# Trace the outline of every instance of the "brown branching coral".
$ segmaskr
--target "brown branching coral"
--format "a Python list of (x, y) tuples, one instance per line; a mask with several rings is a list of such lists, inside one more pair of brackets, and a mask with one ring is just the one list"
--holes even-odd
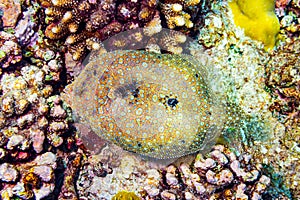
[(209, 9), (210, 5), (209, 1), (203, 0), (190, 0), (186, 1), (182, 0), (164, 0), (160, 5), (162, 14), (163, 14), (166, 20), (167, 27), (171, 29), (177, 28), (185, 30), (191, 29), (196, 27), (201, 19), (200, 15), (207, 9)]
[(175, 4), (163, 4), (162, 7), (162, 12), (165, 16), (167, 21), (167, 24), (168, 28), (173, 29), (176, 27), (180, 27), (184, 26), (188, 28), (192, 28), (194, 24), (193, 23), (190, 19), (191, 18), (190, 14), (187, 13), (183, 11), (183, 7), (182, 5), (178, 3), (173, 3)]
[[(163, 26), (172, 29), (177, 28), (186, 35), (190, 33), (190, 28), (195, 30), (201, 19), (200, 15), (204, 9), (200, 7), (207, 7), (207, 3), (196, 0), (185, 1), (181, 0), (170, 0), (159, 3), (155, 0), (132, 1), (114, 0), (103, 0), (99, 1), (91, 0), (40, 0), (40, 4), (44, 7), (46, 16), (45, 21), (46, 25), (45, 34), (49, 39), (63, 41), (72, 55), (74, 60), (81, 60), (88, 50), (98, 50), (102, 48), (101, 42), (121, 32), (139, 28), (145, 28), (145, 35), (152, 36), (160, 31)], [(164, 44), (170, 52), (176, 53), (180, 53), (182, 50), (170, 41), (170, 36)], [(127, 38), (119, 38), (120, 41), (115, 44), (116, 49), (122, 49), (126, 48), (126, 43), (131, 43), (126, 40)], [(166, 21), (161, 22), (161, 15)], [(167, 44), (168, 40), (172, 44)]]
[(41, 5), (43, 5), (45, 9), (45, 13), (46, 17), (45, 22), (47, 25), (45, 32), (46, 37), (53, 40), (64, 40), (68, 48), (72, 55), (74, 60), (78, 60), (84, 57), (87, 50), (97, 50), (101, 48), (101, 42), (111, 36), (120, 32), (141, 27), (150, 22), (157, 12), (156, 9), (156, 1), (151, 0), (135, 1), (128, 1), (106, 0), (99, 1), (75, 0), (40, 0)]
[(181, 32), (167, 29), (163, 29), (160, 25), (156, 24), (156, 22), (153, 22), (153, 27), (149, 27), (142, 29), (135, 29), (118, 34), (110, 38), (103, 42), (104, 45), (107, 50), (128, 49), (136, 50), (137, 49), (146, 49), (147, 51), (160, 52), (162, 51), (174, 54), (180, 54), (184, 52), (184, 51), (188, 51), (187, 46), (188, 42), (186, 41), (191, 41), (191, 39)]
[(166, 32), (162, 34), (162, 36), (159, 42), (160, 46), (164, 49), (175, 54), (181, 54), (183, 50), (183, 49), (180, 45), (186, 42), (187, 38), (188, 37), (180, 32), (175, 31), (171, 31), (167, 33)]

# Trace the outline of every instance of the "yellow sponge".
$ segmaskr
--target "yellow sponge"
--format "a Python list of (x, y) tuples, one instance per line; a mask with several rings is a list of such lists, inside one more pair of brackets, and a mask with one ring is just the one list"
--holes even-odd
[(266, 50), (272, 49), (275, 45), (279, 31), (280, 26), (279, 21), (274, 12), (275, 5), (274, 4), (274, 0), (233, 0), (229, 4), (230, 7), (234, 16), (234, 21), (236, 25), (244, 29), (246, 35), (256, 40), (263, 42)]

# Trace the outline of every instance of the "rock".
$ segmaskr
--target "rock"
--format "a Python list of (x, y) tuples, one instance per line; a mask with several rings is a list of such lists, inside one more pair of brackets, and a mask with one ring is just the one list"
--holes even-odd
[(52, 168), (53, 167), (45, 166), (47, 165), (43, 165), (39, 166), (35, 166), (29, 170), (39, 176), (43, 182), (51, 182), (49, 181), (53, 180), (54, 176), (54, 172)]
[(24, 140), (25, 139), (24, 136), (20, 135), (15, 135), (17, 134), (13, 135), (9, 138), (8, 144), (7, 142), (7, 146), (6, 148), (10, 150), (11, 150), (15, 147), (21, 144)]
[(19, 173), (15, 167), (15, 166), (12, 165), (7, 163), (4, 163), (0, 165), (0, 180), (4, 182), (15, 182), (17, 180)]
[(40, 153), (43, 149), (43, 144), (45, 139), (45, 135), (43, 131), (38, 129), (34, 130), (30, 129), (30, 132), (32, 140), (32, 145), (34, 149), (37, 152), (35, 153)]
[(48, 165), (55, 166), (54, 168), (56, 168), (56, 159), (56, 155), (51, 152), (47, 152), (43, 154), (36, 157), (35, 160), (31, 163), (34, 165)]
[(17, 19), (21, 12), (21, 4), (20, 6), (21, 1), (17, 0), (1, 0), (0, 8), (4, 13), (4, 14), (2, 18), (4, 27), (13, 27), (16, 25)]

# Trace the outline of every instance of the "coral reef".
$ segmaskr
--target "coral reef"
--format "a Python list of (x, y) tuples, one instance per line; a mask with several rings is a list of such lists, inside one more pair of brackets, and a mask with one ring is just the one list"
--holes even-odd
[[(115, 176), (116, 170), (113, 171), (108, 165), (110, 162), (110, 160), (104, 164), (102, 163), (103, 159), (97, 155), (92, 155), (83, 159), (81, 168), (80, 169), (79, 176), (76, 182), (76, 187), (80, 198), (85, 200), (92, 199), (100, 199), (102, 198), (111, 199), (117, 191), (114, 190), (119, 189), (118, 186), (122, 182), (123, 188), (124, 190), (124, 181), (119, 182)], [(127, 157), (123, 157), (125, 161)]]
[[(60, 54), (55, 52), (47, 47), (46, 43), (40, 41), (40, 35), (30, 34), (26, 37), (27, 33), (32, 33), (33, 28), (38, 26), (33, 24), (31, 20), (34, 10), (28, 8), (20, 22), (18, 22), (15, 34), (17, 37), (5, 32), (1, 31), (1, 70), (0, 86), (1, 94), (0, 98), (1, 156), (1, 180), (2, 184), (1, 191), (1, 199), (10, 199), (14, 198), (31, 199), (42, 199), (49, 196), (55, 196), (55, 186), (56, 176), (55, 172), (57, 165), (57, 156), (50, 152), (57, 148), (61, 148), (70, 150), (75, 142), (70, 130), (69, 125), (71, 118), (70, 108), (57, 96), (53, 94), (55, 88), (59, 87), (61, 80), (62, 64)], [(23, 22), (28, 25), (28, 29), (20, 27)], [(21, 49), (20, 44), (27, 46)]]
[(296, 127), (298, 123), (299, 113), (298, 108), (300, 104), (300, 98), (299, 94), (300, 86), (299, 70), (300, 62), (299, 56), (300, 52), (299, 43), (300, 45), (300, 39), (280, 47), (273, 55), (266, 67), (266, 71), (267, 75), (266, 83), (273, 95), (274, 101), (270, 107), (270, 109), (273, 113), (275, 117), (276, 116), (284, 123), (288, 123), (286, 127), (291, 129), (293, 126)]
[(191, 15), (183, 10), (187, 9), (190, 6), (197, 6), (200, 2), (200, 0), (195, 0), (193, 1), (177, 1), (179, 2), (173, 1), (165, 1), (165, 3), (161, 5), (161, 11), (164, 15), (166, 19), (167, 26), (168, 28), (173, 29), (176, 27), (180, 27), (184, 26), (187, 28), (192, 28), (194, 25), (192, 21), (191, 20)]
[[(245, 37), (244, 33), (235, 27), (227, 4), (218, 4), (211, 12), (207, 13), (203, 27), (199, 29), (200, 33), (198, 39), (199, 45), (193, 44), (191, 47), (191, 54), (204, 66), (208, 66), (207, 78), (213, 84), (212, 88), (217, 95), (223, 100), (227, 102), (228, 106), (233, 105), (238, 105), (238, 109), (231, 108), (232, 119), (242, 117), (233, 113), (241, 112), (249, 116), (253, 119), (258, 119), (249, 123), (249, 120), (244, 127), (257, 127), (259, 131), (254, 131), (249, 129), (246, 131), (239, 131), (237, 132), (248, 134), (243, 136), (243, 142), (251, 137), (257, 140), (263, 139), (260, 137), (255, 137), (264, 130), (260, 129), (264, 126), (272, 132), (276, 132), (275, 128), (279, 123), (274, 119), (269, 111), (268, 107), (271, 103), (272, 99), (267, 91), (265, 90), (266, 86), (264, 80), (265, 69), (264, 67), (268, 61), (270, 55), (262, 49), (262, 45), (258, 42), (254, 42), (249, 38)], [(260, 123), (265, 124), (258, 128)], [(218, 12), (219, 9), (223, 12)], [(241, 123), (239, 127), (243, 126)]]
[(153, 157), (162, 159), (178, 157), (197, 151), (212, 143), (226, 122), (226, 117), (221, 104), (211, 91), (210, 86), (205, 78), (205, 69), (198, 66), (189, 58), (173, 55), (150, 53), (143, 51), (116, 51), (99, 55), (88, 62), (81, 74), (74, 82), (73, 90), (70, 97), (72, 106), (77, 114), (99, 135), (130, 151)]
[(142, 199), (163, 199), (167, 200), (176, 199), (261, 199), (263, 194), (270, 183), (270, 178), (261, 173), (262, 166), (256, 164), (250, 155), (240, 155), (238, 156), (227, 148), (221, 145), (213, 146), (213, 150), (204, 157), (202, 154), (198, 154), (191, 167), (184, 162), (177, 167), (174, 165), (170, 165), (160, 172), (153, 169), (147, 171), (147, 173), (142, 194)]
[(62, 1), (54, 1), (40, 0), (41, 4), (45, 7), (46, 21), (47, 26), (45, 34), (48, 38), (57, 40), (58, 39), (64, 40), (70, 51), (74, 60), (80, 60), (85, 54), (87, 49), (92, 50), (98, 50), (101, 46), (101, 41), (119, 32), (141, 27), (150, 22), (157, 13), (156, 8), (156, 1), (149, 0), (139, 1), (126, 1), (106, 0), (99, 3), (95, 1), (85, 1), (87, 0), (77, 1), (70, 0)]
[(35, 45), (38, 39), (39, 35), (38, 31), (36, 30), (39, 30), (40, 26), (38, 22), (38, 12), (40, 12), (40, 10), (39, 6), (35, 5), (28, 5), (26, 8), (28, 9), (22, 13), (22, 18), (19, 20), (14, 29), (15, 34), (14, 34), (18, 39), (18, 43), (23, 47), (27, 45), (31, 45), (29, 46)]
[[(257, 31), (251, 38), (261, 40), (270, 48), (274, 46), (274, 40), (279, 40), (274, 51), (264, 52), (262, 43), (244, 36), (250, 34), (235, 26), (237, 15), (233, 16), (227, 1), (189, 0), (144, 0), (140, 1), (106, 0), (5, 0), (0, 2), (0, 199), (6, 199), (119, 199), (133, 191), (139, 199), (272, 199), (300, 199), (300, 178), (299, 141), (300, 137), (299, 122), (299, 16), (299, 0), (277, 0), (275, 11), (280, 23), (280, 31), (277, 37), (278, 26), (271, 1), (233, 1), (231, 5), (238, 3), (242, 10), (249, 14), (263, 9), (261, 3), (266, 2), (273, 9), (266, 9), (270, 15), (253, 23), (268, 25), (265, 20), (270, 19), (277, 25), (270, 29), (272, 33), (266, 33), (267, 26)], [(226, 118), (225, 129), (221, 132), (221, 122), (208, 130), (214, 130), (222, 136), (216, 141), (229, 146), (216, 145), (208, 154), (189, 155), (175, 160), (155, 160), (126, 151), (106, 140), (99, 137), (85, 125), (71, 123), (77, 116), (72, 114), (70, 108), (62, 97), (61, 91), (74, 80), (83, 68), (82, 61), (89, 50), (100, 50), (90, 55), (90, 60), (97, 61), (98, 56), (106, 51), (131, 49), (144, 55), (163, 55), (157, 61), (167, 60), (160, 64), (173, 64), (167, 57), (180, 58), (181, 62), (174, 62), (178, 68), (187, 57), (167, 54), (192, 54), (197, 60), (197, 64), (206, 67), (201, 72), (201, 77), (205, 82), (212, 99), (218, 98), (222, 103)], [(108, 96), (124, 108), (125, 97), (132, 97), (131, 101), (138, 99), (147, 102), (147, 86), (143, 88), (132, 80), (126, 79), (121, 87), (112, 87), (114, 92), (108, 92)], [(161, 108), (175, 114), (181, 102), (176, 96), (160, 96)], [(177, 152), (185, 150), (191, 143), (182, 144), (175, 138), (176, 143), (184, 147)], [(153, 65), (149, 61), (132, 59), (130, 64), (139, 62)], [(119, 139), (118, 144), (123, 143), (132, 149), (131, 142)], [(120, 120), (116, 124), (124, 129), (126, 120)], [(139, 114), (141, 105), (138, 106), (130, 116)], [(96, 90), (98, 96), (104, 91), (101, 87)], [(155, 64), (155, 69), (162, 70), (166, 68)], [(163, 83), (176, 86), (172, 80)], [(150, 105), (143, 103), (143, 112)], [(190, 37), (198, 40), (199, 44), (193, 43)], [(189, 80), (199, 79), (199, 73), (197, 78), (183, 77)], [(142, 49), (156, 54), (136, 51)], [(245, 2), (248, 7), (244, 9), (241, 2)], [(102, 82), (110, 78), (102, 76)], [(137, 142), (135, 151), (141, 147)], [(187, 131), (185, 136), (194, 135)], [(183, 71), (187, 76), (191, 72)], [(139, 80), (139, 74), (133, 77)], [(205, 124), (212, 124), (205, 119)], [(273, 36), (267, 38), (257, 36)], [(201, 112), (207, 110), (200, 107)], [(94, 76), (90, 70), (89, 75)]]
[(178, 54), (185, 53), (189, 52), (187, 44), (192, 40), (181, 32), (167, 29), (161, 27), (160, 21), (156, 21), (159, 19), (154, 17), (153, 23), (147, 27), (142, 29), (136, 29), (124, 32), (111, 37), (103, 42), (104, 45), (108, 51), (117, 50), (133, 50), (144, 49), (148, 51), (157, 53), (166, 52), (173, 54)]
[[(152, 0), (134, 1), (111, 0), (99, 1), (101, 2), (83, 0), (79, 1), (68, 0), (64, 1), (39, 0), (45, 11), (45, 19), (46, 27), (45, 34), (49, 39), (63, 41), (72, 55), (73, 60), (78, 60), (82, 59), (88, 50), (98, 50), (103, 48), (101, 42), (113, 36), (118, 33), (139, 28), (145, 28), (145, 36), (152, 36), (160, 31), (162, 26), (171, 29), (175, 28), (186, 34), (193, 35), (200, 24), (202, 13), (208, 9), (209, 5), (209, 1), (203, 1), (198, 0), (190, 1), (164, 1), (163, 3)], [(135, 43), (138, 41), (145, 41), (140, 35), (143, 33), (138, 32), (127, 32), (128, 36), (119, 38), (110, 44), (117, 49), (125, 49), (127, 45), (131, 44), (132, 39), (136, 39)], [(180, 48), (170, 48), (170, 52), (175, 53), (181, 52)], [(168, 21), (161, 23), (160, 15), (161, 15)]]
[(159, 3), (160, 11), (163, 17), (162, 22), (164, 28), (174, 29), (181, 32), (186, 34), (194, 38), (198, 32), (198, 28), (202, 26), (203, 21), (205, 13), (209, 11), (211, 7), (212, 2), (205, 0), (191, 0), (186, 1), (182, 0), (164, 0)]
[(275, 46), (280, 27), (278, 19), (274, 12), (275, 5), (273, 0), (261, 0), (257, 1), (245, 0), (234, 0), (229, 3), (231, 9), (234, 16), (234, 21), (236, 25), (244, 29), (246, 35), (256, 40), (258, 40), (264, 43), (266, 49), (271, 49)]

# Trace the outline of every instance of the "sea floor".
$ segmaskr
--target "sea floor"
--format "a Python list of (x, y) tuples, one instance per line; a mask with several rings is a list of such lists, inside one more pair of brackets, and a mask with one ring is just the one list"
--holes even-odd
[[(227, 1), (173, 0), (158, 1), (148, 0), (134, 1), (106, 0), (1, 0), (0, 7), (0, 199), (78, 199), (83, 200), (128, 199), (163, 200), (192, 199), (300, 199), (300, 34), (300, 2), (296, 0), (276, 0), (274, 12), (279, 21), (280, 27), (275, 48), (266, 50), (263, 43), (246, 36), (243, 29), (235, 25), (232, 12)], [(199, 144), (199, 151), (178, 158), (163, 156), (167, 159), (158, 159), (124, 150), (124, 144), (130, 147), (141, 144), (129, 137), (127, 141), (109, 139), (102, 131), (103, 113), (98, 110), (100, 103), (95, 106), (95, 115), (87, 115), (89, 107), (93, 105), (93, 98), (75, 101), (74, 93), (81, 98), (85, 94), (94, 95), (93, 85), (98, 87), (98, 83), (88, 80), (104, 81), (106, 77), (95, 77), (99, 71), (81, 76), (90, 61), (96, 60), (99, 65), (112, 58), (105, 57), (106, 53), (115, 50), (145, 51), (160, 54), (177, 54), (190, 61), (201, 74), (206, 85), (205, 90), (216, 103), (210, 111), (203, 108), (199, 111), (212, 116), (206, 130), (217, 132), (207, 144)], [(187, 152), (187, 145), (167, 138), (156, 143), (179, 148), (169, 152)], [(175, 78), (164, 83), (166, 87), (172, 87), (176, 82)], [(134, 61), (122, 60), (125, 67)], [(145, 62), (147, 66), (154, 66), (152, 60)], [(100, 54), (105, 61), (97, 60)], [(75, 113), (79, 106), (82, 112)], [(162, 141), (172, 141), (171, 145)], [(87, 81), (76, 79), (84, 77)]]

